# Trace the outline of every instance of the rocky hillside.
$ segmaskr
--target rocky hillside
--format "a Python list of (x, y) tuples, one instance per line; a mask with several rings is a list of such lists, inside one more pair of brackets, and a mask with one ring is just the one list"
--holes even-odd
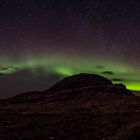
[(65, 140), (140, 140), (140, 97), (135, 96), (131, 91), (127, 90), (125, 86), (121, 84), (113, 85), (112, 82), (105, 78), (98, 75), (90, 74), (82, 74), (71, 76), (64, 79), (57, 83), (49, 89), (45, 91), (41, 92), (32, 92), (21, 94), (17, 96), (4, 100), (0, 100), (0, 140)]

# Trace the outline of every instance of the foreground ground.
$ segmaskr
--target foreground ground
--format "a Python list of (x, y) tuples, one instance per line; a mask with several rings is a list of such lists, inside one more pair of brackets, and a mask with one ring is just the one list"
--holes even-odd
[(108, 80), (102, 77), (96, 75), (86, 74), (81, 74), (66, 78), (55, 85), (51, 88), (43, 92), (32, 92), (23, 94), (4, 100), (0, 100), (0, 140), (65, 140), (140, 140), (140, 97), (135, 96), (132, 92), (127, 90), (124, 85), (114, 85)]

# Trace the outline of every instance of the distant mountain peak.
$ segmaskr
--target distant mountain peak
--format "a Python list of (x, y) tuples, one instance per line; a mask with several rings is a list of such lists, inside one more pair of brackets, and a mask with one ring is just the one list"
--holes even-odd
[(113, 85), (111, 81), (101, 76), (94, 74), (80, 73), (80, 74), (69, 76), (71, 77), (67, 77), (62, 80), (58, 82), (53, 86), (48, 90), (65, 90), (81, 88), (93, 86), (102, 86)]

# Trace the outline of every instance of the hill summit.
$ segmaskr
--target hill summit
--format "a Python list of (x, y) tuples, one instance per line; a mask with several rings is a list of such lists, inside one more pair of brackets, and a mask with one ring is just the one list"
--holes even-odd
[(60, 81), (50, 88), (50, 90), (58, 90), (73, 89), (88, 87), (95, 86), (103, 86), (112, 85), (112, 82), (109, 80), (101, 76), (94, 74), (81, 73), (76, 75), (75, 75), (68, 77), (67, 77)]

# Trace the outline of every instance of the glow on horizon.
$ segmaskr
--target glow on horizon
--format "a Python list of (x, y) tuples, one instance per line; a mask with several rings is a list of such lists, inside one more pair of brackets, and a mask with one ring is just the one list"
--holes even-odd
[[(67, 58), (55, 56), (56, 57), (49, 58), (49, 59), (46, 57), (36, 57), (28, 58), (15, 62), (9, 62), (11, 61), (4, 62), (0, 62), (1, 63), (0, 72), (2, 74), (12, 74), (17, 72), (18, 71), (26, 70), (27, 69), (31, 70), (33, 75), (38, 75), (40, 74), (40, 70), (46, 74), (46, 78), (49, 73), (52, 73), (60, 75), (62, 77), (64, 77), (72, 75), (79, 73), (93, 73), (101, 75), (111, 80), (114, 79), (123, 79), (121, 83), (125, 84), (128, 89), (136, 91), (140, 91), (140, 76), (139, 78), (140, 73), (139, 71), (130, 65), (126, 65), (125, 63), (119, 62), (114, 60), (110, 61), (106, 61), (95, 59), (88, 59), (78, 58), (80, 59), (74, 58)], [(111, 71), (115, 74), (110, 75), (108, 74), (103, 74), (101, 73), (105, 71)], [(99, 66), (101, 67), (96, 67)]]
[(135, 91), (140, 91), (140, 82), (124, 82), (125, 86), (126, 84), (127, 89)]

